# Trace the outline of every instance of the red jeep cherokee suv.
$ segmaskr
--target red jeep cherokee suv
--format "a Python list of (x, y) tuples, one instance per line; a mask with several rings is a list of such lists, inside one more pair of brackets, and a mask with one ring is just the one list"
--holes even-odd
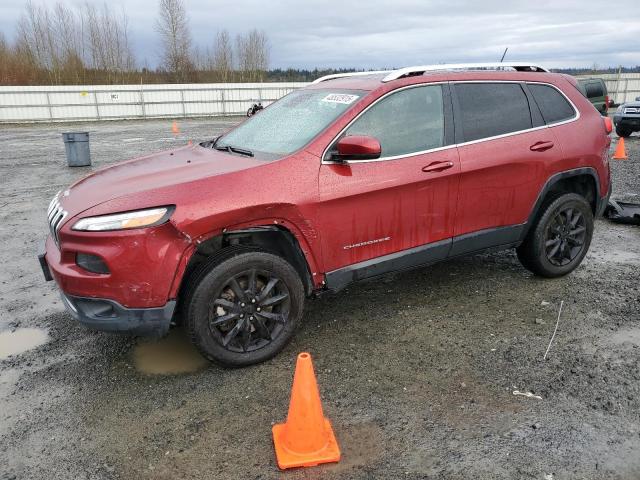
[(174, 316), (182, 320), (196, 346), (207, 358), (228, 366), (248, 365), (270, 358), (285, 346), (301, 319), (305, 297), (324, 291), (337, 291), (352, 282), (488, 249), (515, 247), (523, 265), (540, 276), (555, 277), (569, 273), (579, 265), (589, 248), (596, 216), (602, 212), (610, 192), (608, 153), (610, 125), (578, 90), (574, 79), (527, 64), (415, 66), (393, 71), (328, 76), (290, 94), (213, 141), (146, 156), (97, 171), (55, 196), (48, 210), (50, 233), (41, 262), (46, 277), (56, 279), (69, 312), (83, 324), (97, 329), (148, 334), (165, 334)]

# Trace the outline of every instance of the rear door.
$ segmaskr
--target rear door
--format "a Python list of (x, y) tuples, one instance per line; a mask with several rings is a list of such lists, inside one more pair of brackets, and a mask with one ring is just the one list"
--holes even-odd
[[(331, 154), (337, 140), (328, 149), (321, 165), (319, 179), (320, 205), (318, 211), (326, 272), (421, 245), (452, 238), (459, 166), (457, 151), (453, 144), (451, 117), (451, 104), (446, 85), (419, 85), (391, 92), (374, 103), (352, 122), (338, 138), (347, 135), (367, 135), (379, 139), (383, 152), (379, 159), (352, 161), (343, 164), (331, 162)], [(448, 248), (448, 243), (439, 253), (444, 257)]]
[[(600, 164), (604, 170), (599, 171), (602, 189), (601, 193), (605, 195), (608, 184), (608, 141), (603, 132), (601, 122), (593, 122), (584, 117), (595, 116), (593, 112), (584, 111), (584, 116), (577, 125), (573, 122), (579, 118), (577, 107), (569, 99), (562, 90), (549, 84), (537, 83), (527, 83), (528, 88), (541, 112), (549, 131), (555, 135), (556, 144), (560, 146), (562, 151), (562, 159), (557, 159), (555, 163), (549, 164), (547, 175), (549, 177), (560, 171), (576, 168), (576, 166), (586, 167)], [(569, 93), (574, 93), (569, 87)]]
[(544, 125), (537, 107), (532, 111), (533, 99), (523, 85), (517, 82), (459, 82), (453, 84), (456, 133), (461, 167), (458, 203), (455, 225), (455, 237), (450, 255), (455, 255), (499, 245), (506, 245), (517, 241), (545, 179), (546, 164), (563, 155), (552, 134)]

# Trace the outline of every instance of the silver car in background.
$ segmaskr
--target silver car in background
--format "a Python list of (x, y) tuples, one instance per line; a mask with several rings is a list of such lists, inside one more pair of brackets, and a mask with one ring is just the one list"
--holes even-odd
[(613, 120), (617, 134), (621, 137), (629, 137), (633, 132), (640, 131), (640, 97), (636, 97), (635, 101), (623, 103), (617, 109), (613, 116)]

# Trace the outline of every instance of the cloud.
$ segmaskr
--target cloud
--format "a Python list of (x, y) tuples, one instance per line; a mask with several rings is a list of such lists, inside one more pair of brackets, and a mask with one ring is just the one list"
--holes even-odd
[[(225, 28), (234, 35), (255, 27), (266, 31), (271, 43), (271, 66), (284, 68), (343, 67), (376, 68), (428, 63), (498, 60), (505, 47), (509, 47), (507, 59), (532, 61), (551, 67), (588, 66), (596, 63), (601, 66), (640, 65), (640, 10), (636, 0), (621, 0), (615, 3), (617, 15), (610, 15), (602, 2), (593, 0), (573, 1), (464, 1), (370, 0), (366, 2), (347, 0), (306, 1), (274, 0), (185, 0), (195, 43), (203, 47), (211, 44), (217, 30)], [(153, 28), (157, 5), (155, 0), (114, 0), (109, 6), (124, 9), (128, 16), (136, 55), (140, 62), (153, 66), (157, 63), (158, 49)], [(0, 5), (0, 29), (10, 35), (22, 9), (22, 5)], [(71, 5), (81, 5), (77, 0), (66, 0)]]

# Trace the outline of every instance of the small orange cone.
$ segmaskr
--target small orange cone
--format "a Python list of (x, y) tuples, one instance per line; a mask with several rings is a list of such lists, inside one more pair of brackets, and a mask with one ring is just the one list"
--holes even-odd
[(617, 143), (616, 148), (616, 149), (612, 158), (618, 160), (627, 160), (628, 158), (625, 150), (624, 139), (623, 137), (620, 137)]
[(310, 353), (303, 352), (298, 355), (292, 390), (288, 415), (286, 423), (274, 425), (272, 429), (277, 461), (280, 469), (314, 466), (323, 463), (340, 461), (340, 451), (330, 423), (324, 416)]
[(178, 125), (176, 121), (173, 121), (172, 126), (172, 133), (175, 135), (179, 134), (180, 132)]

